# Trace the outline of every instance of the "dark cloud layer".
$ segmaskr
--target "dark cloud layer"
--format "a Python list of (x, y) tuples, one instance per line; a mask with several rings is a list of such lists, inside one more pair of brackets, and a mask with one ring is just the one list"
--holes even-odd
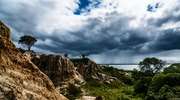
[(168, 29), (170, 30), (165, 30), (161, 33), (156, 41), (154, 41), (154, 42), (151, 46), (154, 50), (159, 51), (164, 51), (169, 50), (180, 49), (180, 44), (179, 46), (180, 40), (180, 31), (176, 31), (173, 29)]

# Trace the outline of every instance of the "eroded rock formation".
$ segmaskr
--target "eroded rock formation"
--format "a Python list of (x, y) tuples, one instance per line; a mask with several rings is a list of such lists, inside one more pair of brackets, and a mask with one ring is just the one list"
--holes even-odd
[[(75, 91), (72, 89), (78, 89), (79, 92), (82, 91), (80, 87), (81, 87), (82, 84), (84, 84), (84, 80), (82, 76), (76, 70), (73, 63), (67, 58), (59, 55), (48, 55), (42, 54), (44, 55), (40, 55), (34, 54), (36, 55), (32, 55), (32, 62), (38, 66), (52, 81), (55, 85), (55, 86), (60, 93), (66, 96), (70, 99), (73, 99), (76, 95), (76, 93), (71, 93), (71, 91)], [(75, 88), (72, 88), (73, 87)]]
[(97, 80), (98, 82), (107, 83), (109, 84), (114, 81), (115, 81), (119, 80), (115, 77), (110, 76), (103, 73), (102, 68), (102, 67), (98, 65), (94, 62), (91, 60), (87, 58), (81, 58), (79, 59), (71, 59), (71, 60), (74, 64), (76, 68), (77, 66), (77, 71), (83, 76), (85, 80), (89, 81), (90, 80)]
[(55, 86), (61, 86), (61, 84), (65, 82), (69, 82), (74, 83), (83, 82), (82, 76), (77, 72), (74, 66), (74, 65), (68, 58), (60, 56), (61, 55), (48, 55), (42, 54), (44, 55), (34, 55), (32, 58), (32, 62), (40, 68), (45, 74), (49, 76), (49, 77), (53, 82)]
[(0, 24), (0, 100), (66, 100), (66, 98), (57, 92), (53, 84), (46, 75), (39, 70), (38, 67), (33, 64), (28, 57), (24, 55), (16, 49), (14, 45), (10, 40), (10, 31), (1, 21)]

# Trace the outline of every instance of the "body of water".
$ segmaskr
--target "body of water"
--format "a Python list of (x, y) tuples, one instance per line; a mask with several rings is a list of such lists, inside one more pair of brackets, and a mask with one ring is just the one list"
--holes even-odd
[(129, 70), (138, 69), (138, 65), (108, 65), (113, 67), (116, 68), (125, 70)]
[[(107, 66), (112, 66), (112, 67), (125, 70), (129, 70), (138, 69), (138, 65), (109, 65)], [(167, 67), (171, 64), (167, 64), (167, 65), (164, 66)]]

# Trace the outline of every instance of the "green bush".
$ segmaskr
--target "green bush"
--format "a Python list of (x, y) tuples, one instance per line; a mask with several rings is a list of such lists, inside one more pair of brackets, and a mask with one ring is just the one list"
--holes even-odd
[(180, 73), (169, 73), (167, 74), (160, 74), (153, 77), (151, 84), (149, 87), (146, 98), (144, 99), (149, 100), (168, 100), (172, 98), (178, 97), (178, 94), (175, 93), (179, 90), (176, 87), (180, 86)]
[(144, 94), (145, 95), (147, 93), (150, 83), (152, 79), (151, 77), (146, 77), (144, 78), (143, 78), (137, 81), (135, 85), (134, 86), (134, 92), (137, 94)]
[(166, 100), (170, 98), (173, 98), (175, 94), (174, 93), (173, 89), (169, 86), (167, 85), (165, 85), (162, 87), (161, 88), (159, 91), (159, 99), (164, 100)]
[(122, 82), (117, 80), (118, 81), (114, 81), (110, 83), (112, 84), (107, 84), (108, 87), (113, 88), (118, 88), (123, 86), (123, 83)]
[(145, 96), (145, 100), (170, 100), (168, 99), (176, 97), (174, 92), (173, 88), (169, 87), (171, 86), (165, 85), (163, 86), (162, 86), (160, 90), (156, 93), (151, 92), (153, 91), (148, 91), (148, 93), (146, 97)]
[(118, 97), (117, 100), (130, 100), (130, 98), (129, 97), (125, 95), (122, 95)]
[(155, 74), (150, 75), (149, 73), (145, 73), (137, 70), (136, 69), (132, 71), (132, 78), (135, 80), (140, 80), (147, 77), (153, 77), (154, 75)]
[(78, 87), (73, 84), (69, 84), (68, 91), (67, 90), (68, 94), (65, 95), (71, 100), (74, 100), (79, 97), (80, 97), (82, 92), (81, 87)]
[(157, 75), (152, 79), (151, 88), (153, 91), (154, 92), (158, 92), (161, 88), (162, 86), (167, 85), (171, 87), (175, 86), (180, 85), (180, 73), (169, 73), (167, 74), (163, 74)]

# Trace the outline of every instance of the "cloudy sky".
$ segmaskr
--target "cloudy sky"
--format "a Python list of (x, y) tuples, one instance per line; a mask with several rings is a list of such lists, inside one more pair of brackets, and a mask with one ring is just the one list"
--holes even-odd
[(169, 62), (180, 62), (180, 0), (0, 0), (0, 19), (7, 24), (11, 28), (12, 32), (12, 38), (14, 43), (16, 44), (20, 36), (27, 35), (32, 35), (36, 37), (38, 41), (32, 49), (38, 52), (59, 53), (68, 53), (72, 56), (77, 56), (82, 53), (86, 54), (92, 59), (99, 63), (135, 63), (141, 60), (145, 57), (151, 57), (153, 56), (158, 57)]

